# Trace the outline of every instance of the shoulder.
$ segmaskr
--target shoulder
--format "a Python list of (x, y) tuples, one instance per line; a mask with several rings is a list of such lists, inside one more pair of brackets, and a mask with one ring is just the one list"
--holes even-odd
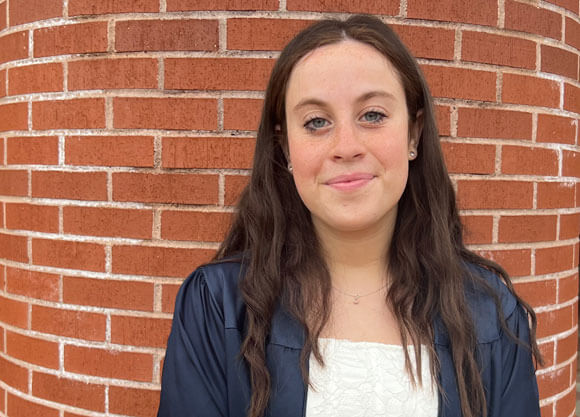
[(211, 304), (213, 311), (220, 315), (226, 327), (238, 327), (240, 312), (244, 305), (238, 288), (239, 280), (244, 272), (244, 268), (241, 258), (229, 258), (200, 266), (189, 275), (182, 284), (176, 302), (176, 311), (182, 311), (190, 306), (198, 304), (202, 301), (207, 305)]
[[(501, 320), (506, 321), (514, 314), (518, 305), (517, 299), (497, 274), (481, 266), (466, 262), (464, 286), (466, 303), (472, 317), (478, 343), (490, 343), (499, 340), (502, 334)], [(436, 344), (449, 344), (448, 336), (441, 322), (436, 322)]]

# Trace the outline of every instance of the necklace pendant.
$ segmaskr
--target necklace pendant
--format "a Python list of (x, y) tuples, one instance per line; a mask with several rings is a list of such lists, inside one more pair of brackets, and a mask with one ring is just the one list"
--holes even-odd
[(359, 304), (360, 295), (359, 297), (359, 295), (355, 295), (354, 297), (353, 304)]

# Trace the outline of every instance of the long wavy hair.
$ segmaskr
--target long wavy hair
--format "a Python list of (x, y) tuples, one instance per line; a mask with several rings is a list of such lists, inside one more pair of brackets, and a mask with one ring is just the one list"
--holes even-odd
[[(248, 417), (262, 417), (268, 405), (271, 381), (265, 358), (266, 342), (275, 308), (280, 303), (302, 324), (305, 332), (305, 343), (301, 355), (301, 367), (304, 378), (308, 383), (308, 358), (311, 353), (323, 365), (317, 340), (330, 315), (330, 275), (308, 211), (297, 192), (284, 152), (287, 146), (285, 104), (286, 90), (292, 70), (302, 57), (316, 48), (350, 39), (372, 46), (389, 60), (397, 70), (404, 89), (411, 127), (419, 110), (423, 110), (423, 127), (416, 159), (410, 162), (408, 181), (399, 203), (395, 227), (387, 258), (390, 283), (385, 301), (391, 307), (398, 322), (403, 346), (415, 345), (416, 370), (421, 368), (421, 342), (428, 347), (432, 377), (438, 374), (439, 364), (435, 355), (433, 321), (438, 316), (448, 331), (463, 417), (486, 415), (486, 401), (476, 355), (476, 334), (464, 293), (468, 280), (487, 290), (496, 302), (503, 328), (505, 324), (498, 298), (482, 278), (468, 272), (464, 263), (477, 264), (497, 273), (514, 292), (508, 275), (500, 266), (466, 249), (452, 185), (443, 160), (429, 89), (416, 61), (391, 28), (373, 16), (356, 15), (344, 21), (332, 20), (318, 21), (298, 34), (283, 50), (274, 67), (267, 87), (257, 139), (251, 179), (240, 198), (234, 223), (216, 256), (216, 261), (234, 255), (246, 254), (246, 272), (240, 282), (240, 289), (247, 307), (245, 335), (240, 352), (248, 366), (252, 391)], [(531, 319), (531, 351), (541, 364), (541, 358), (535, 340), (536, 319), (533, 309), (517, 297)], [(412, 381), (421, 384), (421, 373), (413, 371), (407, 348), (405, 352), (405, 364)]]

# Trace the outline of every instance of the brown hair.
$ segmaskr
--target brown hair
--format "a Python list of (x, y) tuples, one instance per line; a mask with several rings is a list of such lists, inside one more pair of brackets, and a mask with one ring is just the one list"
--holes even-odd
[[(306, 340), (301, 356), (302, 373), (308, 380), (307, 361), (311, 351), (319, 362), (324, 363), (316, 341), (330, 314), (330, 276), (316, 237), (309, 212), (298, 195), (285, 158), (286, 137), (285, 96), (289, 77), (296, 63), (309, 52), (319, 47), (350, 39), (370, 45), (384, 55), (396, 68), (404, 89), (410, 124), (414, 123), (418, 111), (423, 110), (423, 126), (416, 159), (410, 163), (408, 182), (400, 201), (393, 238), (389, 250), (389, 274), (391, 281), (386, 300), (392, 307), (400, 326), (403, 346), (428, 344), (432, 375), (437, 375), (439, 367), (433, 344), (433, 318), (439, 315), (449, 334), (463, 417), (474, 417), (486, 413), (486, 400), (476, 357), (476, 334), (463, 292), (468, 279), (488, 291), (497, 305), (503, 328), (505, 324), (498, 298), (482, 278), (465, 270), (465, 262), (480, 265), (497, 273), (514, 292), (508, 275), (500, 266), (467, 250), (462, 239), (462, 229), (456, 205), (454, 191), (443, 160), (429, 89), (415, 60), (391, 28), (373, 16), (355, 15), (345, 21), (329, 20), (319, 21), (301, 32), (285, 47), (273, 69), (266, 92), (256, 145), (252, 176), (240, 199), (234, 223), (215, 259), (242, 253), (247, 254), (247, 270), (239, 285), (246, 305), (246, 333), (240, 353), (249, 367), (252, 391), (248, 417), (261, 417), (266, 410), (270, 392), (270, 378), (265, 359), (266, 340), (277, 303), (281, 303), (304, 327)], [(530, 317), (532, 325), (531, 349), (537, 360), (542, 361), (535, 340), (536, 319), (532, 308), (518, 298)], [(414, 374), (405, 348), (406, 369), (414, 382)], [(415, 349), (417, 368), (420, 369), (421, 349)]]

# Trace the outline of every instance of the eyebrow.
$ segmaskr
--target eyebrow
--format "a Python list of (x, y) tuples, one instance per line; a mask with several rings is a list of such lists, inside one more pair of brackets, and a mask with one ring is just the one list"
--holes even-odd
[[(395, 100), (395, 96), (387, 91), (381, 90), (377, 90), (375, 91), (370, 91), (361, 95), (356, 101), (357, 103), (361, 103), (372, 98), (377, 97), (382, 97), (386, 98), (390, 100)], [(328, 105), (325, 101), (315, 98), (304, 98), (294, 107), (294, 111), (296, 111), (303, 107), (313, 105), (322, 107), (326, 107)]]

